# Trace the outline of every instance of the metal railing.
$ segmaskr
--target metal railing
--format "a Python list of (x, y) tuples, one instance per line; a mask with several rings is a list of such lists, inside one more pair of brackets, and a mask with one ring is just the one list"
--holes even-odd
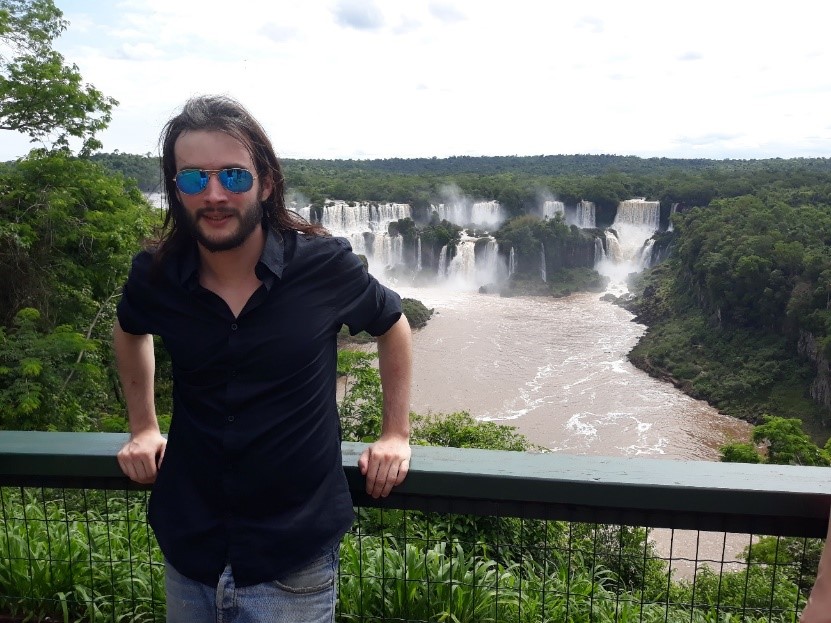
[[(356, 463), (364, 444), (344, 443), (344, 466), (359, 518), (341, 546), (338, 617), (342, 621), (795, 621), (811, 585), (831, 503), (831, 473), (825, 468), (593, 457), (415, 446), (408, 480), (384, 501), (367, 497)], [(0, 432), (0, 614), (29, 620), (164, 621), (163, 564), (145, 515), (147, 491), (122, 477), (114, 455), (127, 437), (121, 434)]]

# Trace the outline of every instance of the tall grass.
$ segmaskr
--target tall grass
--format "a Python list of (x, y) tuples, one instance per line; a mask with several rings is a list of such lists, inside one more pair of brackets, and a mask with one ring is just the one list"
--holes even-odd
[[(524, 526), (518, 542), (483, 543), (475, 534), (464, 540), (452, 537), (445, 517), (429, 526), (429, 515), (418, 514), (416, 535), (389, 536), (383, 529), (367, 535), (364, 522), (359, 533), (349, 533), (342, 542), (339, 584), (338, 619), (344, 623), (392, 621), (400, 622), (475, 623), (501, 622), (520, 623), (793, 623), (803, 601), (795, 584), (775, 568), (755, 563), (743, 571), (730, 573), (697, 572), (695, 583), (674, 582), (666, 569), (662, 579), (666, 588), (659, 595), (645, 583), (638, 586), (622, 577), (648, 577), (647, 572), (630, 569), (635, 563), (609, 565), (612, 555), (602, 555), (604, 548), (623, 537), (597, 538), (605, 529), (583, 525)], [(163, 560), (145, 518), (145, 494), (113, 494), (105, 491), (23, 490), (0, 488), (0, 613), (31, 621), (142, 622), (164, 621)], [(389, 524), (408, 523), (397, 511), (387, 518)], [(641, 567), (652, 567), (643, 549)], [(516, 549), (513, 556), (503, 555), (509, 545)]]
[(160, 554), (147, 522), (144, 496), (130, 499), (105, 492), (63, 492), (3, 489), (0, 493), (2, 520), (0, 527), (0, 612), (31, 620), (86, 621), (163, 621), (163, 570)]

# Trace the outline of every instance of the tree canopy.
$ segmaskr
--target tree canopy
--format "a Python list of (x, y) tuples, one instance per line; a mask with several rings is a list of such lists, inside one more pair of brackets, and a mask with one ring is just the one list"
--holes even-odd
[(110, 123), (112, 108), (118, 103), (84, 81), (76, 64), (67, 64), (63, 56), (52, 47), (53, 42), (69, 25), (52, 0), (0, 0), (0, 129), (28, 134), (32, 141), (47, 144), (50, 148), (69, 149), (72, 138), (80, 141), (79, 153), (86, 155), (102, 146), (96, 135)]

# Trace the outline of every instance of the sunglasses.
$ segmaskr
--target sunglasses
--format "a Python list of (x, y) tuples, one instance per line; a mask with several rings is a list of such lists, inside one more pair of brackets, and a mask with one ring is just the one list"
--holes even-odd
[(243, 193), (248, 191), (252, 188), (255, 177), (251, 172), (243, 168), (228, 168), (219, 170), (186, 169), (177, 173), (174, 180), (178, 189), (183, 193), (189, 195), (200, 194), (207, 186), (211, 175), (216, 175), (218, 180), (225, 189), (233, 193)]

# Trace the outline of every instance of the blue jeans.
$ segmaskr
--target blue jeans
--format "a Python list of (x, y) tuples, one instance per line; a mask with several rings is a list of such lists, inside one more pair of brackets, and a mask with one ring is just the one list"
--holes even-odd
[(235, 587), (231, 565), (226, 566), (215, 589), (209, 586), (182, 576), (169, 563), (165, 563), (165, 583), (167, 599), (167, 623), (330, 623), (334, 622), (337, 568), (339, 561), (337, 545), (332, 552), (318, 559), (301, 569), (290, 573), (278, 580), (245, 587)]

